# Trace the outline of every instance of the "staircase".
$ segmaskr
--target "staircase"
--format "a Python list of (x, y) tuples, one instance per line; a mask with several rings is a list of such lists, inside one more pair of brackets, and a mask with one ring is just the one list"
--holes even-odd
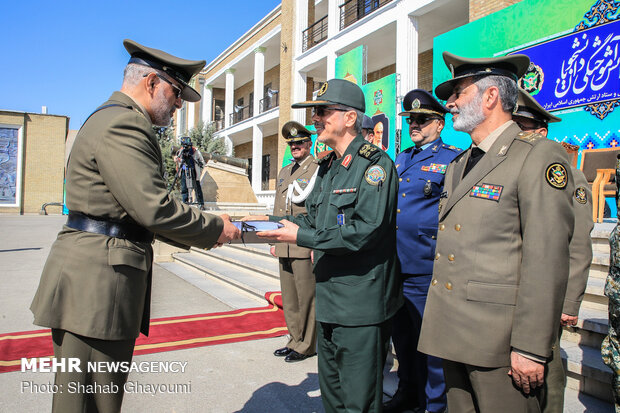
[[(561, 342), (562, 356), (567, 373), (567, 384), (565, 412), (589, 411), (596, 412), (613, 412), (613, 399), (611, 389), (612, 374), (609, 368), (603, 364), (600, 354), (600, 345), (607, 332), (607, 300), (603, 292), (609, 265), (609, 235), (615, 223), (596, 224), (592, 232), (593, 250), (593, 259), (587, 288), (581, 308), (577, 326), (564, 329)], [(278, 261), (269, 254), (269, 246), (265, 244), (232, 244), (208, 251), (192, 248), (190, 252), (173, 254), (173, 262), (159, 262), (160, 265), (233, 308), (248, 308), (267, 305), (264, 298), (266, 291), (280, 291)], [(389, 395), (394, 392), (398, 381), (394, 376), (397, 360), (386, 367), (386, 385), (383, 390)]]

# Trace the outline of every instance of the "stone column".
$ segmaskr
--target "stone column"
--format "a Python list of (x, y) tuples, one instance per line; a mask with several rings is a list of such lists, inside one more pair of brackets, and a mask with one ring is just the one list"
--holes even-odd
[[(306, 73), (300, 72), (296, 72), (294, 75), (294, 86), (293, 103), (305, 101), (306, 100), (307, 86), (307, 77)], [(306, 111), (302, 109), (292, 109), (292, 118), (303, 125), (307, 124), (306, 117)]]
[(264, 54), (267, 48), (263, 47), (257, 47), (254, 51), (254, 93), (253, 112), (254, 116), (258, 116), (260, 114), (259, 105), (264, 96), (264, 90), (265, 58)]
[(396, 73), (400, 74), (400, 91), (396, 91), (401, 97), (409, 91), (417, 87), (418, 83), (418, 70), (417, 66), (418, 56), (418, 39), (417, 18), (414, 16), (410, 16), (403, 12), (399, 14), (397, 21), (396, 46)]
[(234, 76), (235, 68), (230, 68), (225, 70), (226, 79), (225, 92), (225, 115), (224, 124), (226, 128), (232, 125), (231, 118), (231, 114), (233, 113), (234, 103)]
[(340, 32), (340, 6), (343, 2), (340, 0), (328, 0), (328, 38), (331, 38)]
[[(327, 55), (326, 80), (334, 79), (335, 75), (335, 61), (337, 56), (336, 52), (332, 50), (327, 50)], [(360, 78), (360, 82), (361, 84), (361, 80)]]
[(194, 127), (195, 127), (195, 103), (193, 102), (186, 102), (187, 118), (187, 134), (189, 134), (189, 130)]
[(213, 121), (213, 86), (211, 85), (204, 84), (202, 91), (202, 107), (201, 120), (207, 125)]
[(263, 131), (259, 125), (253, 124), (252, 159), (252, 172), (251, 181), (252, 187), (255, 193), (261, 192), (262, 165), (263, 143)]
[(292, 38), (296, 39), (295, 44), (295, 51), (294, 56), (298, 56), (302, 53), (304, 40), (303, 36), (303, 32), (308, 26), (308, 0), (296, 0), (296, 17), (294, 26), (295, 28), (295, 32)]

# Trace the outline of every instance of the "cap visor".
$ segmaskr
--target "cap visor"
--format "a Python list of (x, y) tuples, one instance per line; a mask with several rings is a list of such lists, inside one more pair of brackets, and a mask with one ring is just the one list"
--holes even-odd
[(418, 109), (413, 109), (409, 111), (404, 111), (399, 113), (398, 116), (409, 116), (412, 114), (430, 114), (439, 116), (443, 117), (444, 115), (445, 114), (439, 112), (427, 109), (420, 108)]
[(183, 90), (181, 94), (181, 98), (186, 101), (191, 102), (197, 102), (201, 100), (201, 95), (194, 89), (192, 87), (186, 86)]
[(302, 108), (318, 106), (325, 106), (330, 105), (335, 103), (327, 101), (322, 101), (316, 100), (318, 101), (314, 101), (310, 100), (312, 101), (305, 101), (297, 103), (291, 105), (292, 108)]

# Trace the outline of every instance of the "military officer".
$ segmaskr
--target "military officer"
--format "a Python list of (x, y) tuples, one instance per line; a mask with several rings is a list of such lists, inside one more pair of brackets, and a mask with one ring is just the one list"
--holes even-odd
[(360, 133), (365, 105), (364, 94), (357, 85), (342, 79), (332, 79), (325, 83), (314, 100), (294, 104), (293, 108), (314, 107), (312, 119), (320, 141), (333, 148), (333, 152), (321, 160), (314, 189), (306, 200), (307, 215), (269, 218), (284, 223), (283, 228), (258, 234), (278, 241), (293, 243), (314, 250), (314, 268), (316, 279), (316, 318), (318, 322), (318, 370), (322, 399), (326, 412), (380, 412), (382, 408), (382, 369), (387, 355), (390, 331), (390, 319), (403, 302), (397, 275), (396, 240), (396, 216), (397, 174), (393, 162), (382, 150), (364, 140)]
[(55, 383), (66, 390), (69, 382), (86, 386), (95, 383), (119, 390), (111, 393), (58, 392), (53, 395), (53, 412), (120, 412), (127, 373), (87, 372), (87, 362), (131, 362), (135, 340), (141, 332), (148, 335), (153, 250), (151, 244), (155, 235), (186, 245), (209, 248), (241, 236), (227, 216), (218, 217), (190, 208), (168, 195), (163, 175), (162, 155), (152, 125), (167, 126), (173, 114), (184, 100), (195, 102), (201, 97), (188, 83), (193, 75), (200, 71), (206, 62), (185, 60), (126, 39), (123, 44), (131, 56), (125, 71), (121, 90), (116, 92), (86, 120), (75, 140), (68, 165), (66, 204), (70, 211), (67, 222), (52, 247), (43, 271), (38, 289), (31, 306), (35, 324), (51, 328), (55, 358), (80, 358), (82, 372), (56, 372)]
[[(576, 326), (578, 319), (579, 309), (586, 289), (590, 266), (592, 261), (592, 244), (590, 234), (594, 224), (592, 218), (592, 195), (583, 172), (571, 166), (571, 170), (575, 183), (573, 202), (575, 216), (574, 233), (569, 245), (570, 256), (569, 279), (560, 322), (561, 326)], [(547, 370), (545, 374), (545, 385), (544, 397), (541, 404), (543, 413), (562, 413), (564, 405), (564, 396), (566, 381), (566, 376), (561, 359), (560, 342), (562, 327), (560, 327), (553, 349), (553, 353), (547, 364)], [(549, 113), (530, 95), (525, 91), (519, 88), (518, 106), (512, 117), (522, 130), (528, 132), (536, 132), (547, 138), (549, 123), (562, 121), (561, 119)]]
[[(285, 318), (290, 337), (286, 346), (275, 351), (274, 355), (284, 357), (286, 362), (301, 361), (316, 353), (315, 289), (315, 280), (311, 260), (311, 250), (293, 244), (279, 243), (271, 247), (271, 254), (279, 258), (280, 280)], [(290, 148), (293, 161), (279, 172), (274, 207), (274, 215), (292, 215), (305, 214), (305, 201), (312, 190), (316, 179), (318, 164), (310, 154), (312, 132), (297, 122), (291, 121), (282, 126), (282, 134)]]
[(361, 133), (365, 140), (372, 143), (374, 139), (374, 127), (372, 119), (368, 116), (364, 115), (362, 122), (362, 131)]
[(444, 117), (448, 110), (426, 91), (419, 88), (406, 93), (403, 102), (404, 111), (398, 114), (406, 117), (413, 146), (399, 154), (395, 162), (399, 177), (399, 191), (397, 215), (397, 251), (400, 263), (405, 304), (394, 317), (392, 338), (398, 359), (399, 387), (392, 400), (384, 405), (384, 412), (399, 412), (407, 408), (418, 407), (429, 412), (441, 412), (445, 410), (446, 402), (442, 360), (416, 351), (433, 266), (438, 222), (438, 206), (444, 183), (445, 172), (449, 163), (462, 151), (455, 147), (444, 144), (440, 136), (445, 124)]
[(560, 145), (534, 133), (523, 132), (511, 119), (518, 97), (516, 80), (523, 75), (529, 64), (528, 56), (516, 55), (485, 59), (468, 59), (444, 52), (444, 59), (454, 77), (436, 87), (435, 92), (440, 99), (445, 99), (452, 114), (454, 129), (467, 132), (474, 143), (448, 166), (444, 189), (446, 196), (440, 200), (439, 227), (432, 281), (427, 300), (419, 345), (419, 351), (443, 358), (449, 412), (538, 412), (537, 388), (542, 385), (546, 359), (550, 357), (559, 325), (568, 276), (569, 243), (574, 227), (573, 196), (574, 186), (566, 153)]

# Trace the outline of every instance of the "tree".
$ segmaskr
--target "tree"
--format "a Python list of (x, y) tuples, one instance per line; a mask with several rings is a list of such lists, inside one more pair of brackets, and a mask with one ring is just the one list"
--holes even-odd
[(164, 177), (169, 188), (172, 184), (176, 173), (176, 167), (173, 158), (178, 148), (175, 148), (176, 139), (174, 137), (174, 132), (172, 127), (165, 127), (153, 126), (162, 153), (164, 168)]
[(198, 148), (202, 152), (223, 155), (227, 155), (227, 147), (223, 138), (214, 138), (215, 127), (213, 123), (205, 124), (204, 122), (200, 121), (196, 127), (190, 129), (188, 134), (194, 146)]

